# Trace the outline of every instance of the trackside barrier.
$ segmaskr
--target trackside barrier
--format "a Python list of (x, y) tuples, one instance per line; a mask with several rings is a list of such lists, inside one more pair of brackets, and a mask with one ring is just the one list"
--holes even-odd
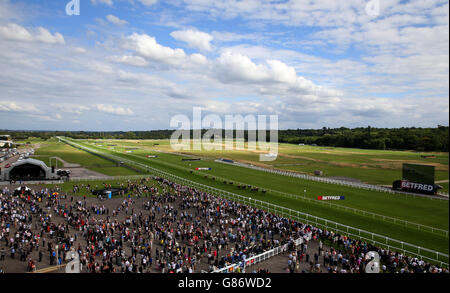
[(449, 255), (441, 252), (422, 247), (406, 242), (343, 224), (330, 220), (280, 206), (264, 201), (259, 200), (226, 191), (199, 183), (162, 171), (150, 166), (110, 154), (104, 153), (62, 138), (57, 137), (62, 141), (79, 148), (88, 150), (92, 152), (96, 152), (141, 168), (158, 176), (181, 184), (188, 185), (197, 189), (223, 197), (229, 200), (237, 201), (266, 211), (286, 218), (291, 219), (324, 229), (346, 235), (356, 239), (360, 239), (379, 247), (387, 249), (400, 251), (404, 254), (440, 264), (438, 265), (448, 267)]
[(79, 177), (72, 177), (68, 179), (69, 182), (73, 182), (92, 181), (102, 181), (102, 180), (106, 181), (119, 180), (129, 180), (144, 179), (149, 177), (149, 175), (129, 175), (125, 176), (99, 176)]
[[(353, 208), (333, 203), (326, 201), (319, 201), (315, 199), (304, 196), (292, 194), (260, 187), (258, 188), (263, 189), (272, 193), (280, 195), (287, 198), (294, 198), (298, 200), (302, 200), (314, 204), (327, 206), (331, 208), (335, 208), (351, 212), (358, 215), (366, 216), (396, 224), (403, 225), (407, 227), (412, 228), (419, 230), (426, 231), (439, 235), (449, 237), (449, 231), (442, 229), (413, 222), (388, 216)], [(213, 176), (217, 179), (224, 180), (229, 180), (229, 179), (217, 176)], [(234, 183), (243, 185), (247, 185), (247, 184), (233, 180)]]
[(392, 194), (399, 194), (408, 195), (416, 197), (425, 197), (438, 200), (448, 200), (448, 198), (442, 198), (434, 196), (429, 196), (421, 195), (414, 193), (397, 190), (393, 190), (387, 187), (369, 184), (353, 182), (335, 179), (323, 177), (319, 177), (288, 171), (284, 171), (276, 169), (272, 169), (246, 164), (235, 162), (232, 163), (220, 160), (215, 160), (215, 162), (219, 162), (225, 164), (233, 165), (266, 172), (281, 175), (290, 177), (294, 177), (306, 180), (315, 181), (329, 184), (333, 184), (352, 187), (366, 190), (377, 191)]
[[(337, 204), (326, 201), (320, 201), (304, 196), (291, 194), (260, 187), (259, 188), (281, 196), (309, 202), (310, 204), (323, 205), (333, 208), (339, 209), (359, 215), (365, 216), (395, 224), (422, 231), (426, 231), (438, 235), (449, 237), (449, 231), (442, 229), (409, 221), (388, 216), (366, 211)], [(142, 178), (142, 175), (131, 175), (133, 176), (117, 177), (118, 180), (122, 179), (125, 180)], [(190, 171), (191, 169), (165, 162), (163, 164), (176, 168)], [(217, 179), (230, 181), (229, 179), (218, 176), (213, 176)], [(233, 180), (234, 183), (242, 185), (246, 185), (248, 184)], [(240, 163), (234, 163), (237, 166), (248, 166), (248, 165)], [(127, 156), (133, 156), (142, 160), (142, 157), (128, 154)], [(214, 161), (234, 165), (229, 163), (219, 160)], [(78, 178), (74, 181), (79, 181), (83, 179)], [(345, 181), (334, 180), (337, 182), (343, 182)], [(298, 174), (291, 172), (287, 172), (291, 174)], [(266, 171), (268, 169), (262, 168)], [(114, 180), (117, 178), (111, 178)], [(383, 189), (390, 191), (389, 189)], [(101, 180), (101, 178), (97, 179)], [(318, 177), (311, 177), (314, 178)]]
[[(274, 256), (276, 256), (288, 250), (288, 243), (283, 245), (279, 246), (270, 250), (249, 258), (237, 263), (229, 265), (223, 268), (214, 271), (211, 273), (231, 273), (236, 272), (239, 267), (241, 267), (244, 274), (246, 268), (256, 264), (264, 261)], [(304, 238), (302, 237), (294, 241), (295, 246), (299, 246), (304, 242)], [(310, 237), (307, 237), (308, 242), (310, 239)]]
[[(296, 198), (294, 199), (305, 201), (311, 204), (321, 205), (339, 209), (359, 215), (373, 218), (378, 220), (382, 220), (391, 223), (405, 226), (406, 227), (416, 229), (420, 231), (426, 231), (438, 235), (449, 237), (449, 231), (442, 229), (392, 217), (375, 213), (357, 209), (325, 201), (319, 201), (313, 198), (309, 198), (309, 197), (282, 192), (260, 187), (259, 188), (287, 198)], [(70, 178), (69, 181), (74, 182), (108, 180), (132, 180), (145, 178), (149, 175), (130, 175), (128, 176), (108, 176), (84, 177)], [(229, 180), (229, 179), (217, 176), (213, 176), (217, 179), (224, 180)], [(247, 184), (233, 180), (234, 183), (242, 185), (247, 185)], [(178, 166), (176, 167), (182, 168)]]
[[(265, 188), (259, 187), (259, 188), (284, 197), (290, 198), (294, 198), (298, 200), (306, 201), (312, 204), (320, 205), (324, 205), (329, 207), (339, 209), (359, 215), (365, 216), (395, 224), (402, 225), (409, 228), (416, 229), (420, 231), (426, 231), (438, 235), (449, 237), (449, 231), (442, 229), (417, 223), (384, 215), (357, 209), (338, 204), (333, 203), (326, 201), (318, 201), (312, 198), (304, 196), (291, 194)], [(165, 162), (164, 161), (164, 164), (181, 170), (191, 171), (191, 169)], [(218, 176), (213, 176), (217, 179), (229, 181), (229, 179)], [(234, 183), (242, 185), (247, 185), (246, 183), (240, 182), (233, 180)], [(129, 154), (126, 156), (132, 156), (141, 159), (143, 158), (136, 155)], [(242, 165), (247, 166), (249, 165), (240, 163), (233, 163), (238, 166)], [(217, 162), (222, 162), (224, 161), (218, 160), (214, 160)], [(343, 182), (345, 181), (334, 180), (337, 182)], [(384, 190), (392, 191), (388, 189), (384, 189)], [(233, 165), (232, 163), (225, 163)], [(295, 174), (297, 173), (287, 172), (290, 173)], [(316, 176), (311, 178), (317, 178)], [(123, 179), (129, 179), (128, 177)], [(262, 168), (266, 170), (268, 169)], [(201, 171), (198, 173), (202, 173)]]
[[(62, 180), (42, 180), (40, 181), (17, 181), (13, 184), (22, 185), (26, 184), (29, 185), (35, 185), (42, 184), (40, 185), (47, 184), (60, 184), (65, 182)], [(9, 185), (12, 183), (9, 181), (2, 181), (1, 183), (0, 181), (0, 185)]]
[(417, 223), (384, 215), (379, 214), (346, 206), (333, 203), (326, 201), (319, 201), (313, 198), (309, 198), (305, 196), (291, 194), (273, 190), (267, 189), (266, 190), (280, 195), (285, 197), (298, 199), (312, 203), (327, 206), (333, 208), (339, 209), (359, 215), (366, 216), (379, 220), (381, 220), (392, 223), (402, 225), (406, 227), (429, 232), (449, 238), (449, 231), (442, 229)]

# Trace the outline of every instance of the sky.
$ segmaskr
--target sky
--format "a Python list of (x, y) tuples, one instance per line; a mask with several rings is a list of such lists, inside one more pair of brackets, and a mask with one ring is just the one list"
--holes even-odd
[(432, 127), (449, 124), (449, 1), (431, 0), (404, 1), (396, 0), (223, 0), (79, 0), (79, 15), (71, 13), (74, 9), (69, 0), (35, 0), (24, 1), (0, 0), (0, 129), (31, 130), (115, 131), (169, 129), (171, 119), (177, 115), (193, 116), (193, 107), (201, 107), (203, 115), (216, 114), (224, 120), (225, 115), (277, 115), (279, 129), (337, 127)]

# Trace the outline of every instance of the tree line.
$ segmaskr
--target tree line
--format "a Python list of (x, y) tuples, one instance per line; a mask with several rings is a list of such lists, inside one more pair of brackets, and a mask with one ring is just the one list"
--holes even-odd
[[(403, 150), (428, 151), (438, 151), (449, 152), (449, 127), (439, 125), (435, 128), (418, 128), (414, 127), (388, 128), (361, 127), (352, 129), (344, 127), (337, 128), (307, 129), (290, 129), (278, 131), (278, 141), (282, 143), (301, 144), (324, 146), (375, 149), (386, 150), (384, 149)], [(76, 139), (91, 139), (95, 138), (106, 139), (169, 139), (175, 130), (127, 131), (129, 132), (117, 131), (109, 132), (87, 131), (24, 131), (0, 130), (0, 134), (9, 134), (15, 140), (26, 140), (29, 138), (34, 137), (46, 140), (55, 136), (64, 136)], [(245, 140), (252, 139), (249, 135), (248, 131), (244, 131), (244, 136)], [(269, 130), (266, 133), (266, 140), (269, 141), (270, 137)], [(201, 132), (203, 136), (208, 130), (202, 128)], [(221, 130), (223, 138), (225, 136), (225, 130)], [(189, 137), (193, 137), (193, 132), (191, 129)], [(233, 137), (236, 137), (236, 130), (233, 130)]]
[(351, 129), (343, 127), (339, 128), (329, 128), (302, 130), (303, 129), (291, 130), (286, 130), (279, 132), (279, 142), (294, 143), (315, 144), (321, 146), (345, 147), (356, 148), (386, 150), (384, 149), (403, 150), (428, 151), (438, 151), (449, 152), (449, 127), (440, 125), (435, 128), (414, 128), (416, 127), (391, 129), (385, 128), (373, 128), (369, 126), (364, 128), (355, 128)]

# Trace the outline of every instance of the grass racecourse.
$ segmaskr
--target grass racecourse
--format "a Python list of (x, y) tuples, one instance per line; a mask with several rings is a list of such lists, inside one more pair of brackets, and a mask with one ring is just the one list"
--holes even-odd
[[(216, 146), (219, 150), (193, 150), (192, 144), (189, 150), (180, 151), (183, 153), (212, 158), (222, 157), (265, 167), (311, 174), (316, 170), (321, 170), (328, 177), (345, 177), (362, 181), (370, 184), (389, 185), (396, 179), (402, 179), (402, 163), (412, 163), (434, 165), (436, 172), (435, 176), (436, 181), (449, 180), (449, 153), (423, 153), (412, 151), (393, 151), (377, 150), (342, 148), (287, 144), (278, 144), (278, 157), (275, 161), (263, 162), (259, 161), (260, 150), (249, 151), (248, 145), (244, 144), (244, 149), (225, 150), (222, 144), (211, 144), (211, 148)], [(131, 147), (138, 145), (145, 149), (149, 147), (155, 150), (173, 152), (169, 140), (157, 141), (136, 141), (122, 141), (120, 145)], [(448, 192), (448, 183), (444, 186), (444, 191)]]
[[(181, 161), (186, 157), (172, 152), (168, 140), (143, 140), (135, 141), (113, 140), (75, 140), (79, 144), (93, 149), (152, 167), (193, 181), (237, 194), (268, 202), (346, 225), (365, 230), (446, 254), (449, 250), (449, 201), (399, 194), (392, 194), (306, 180), (215, 162), (215, 158), (227, 158), (270, 168), (291, 170), (310, 174), (315, 170), (322, 170), (326, 176), (346, 177), (374, 184), (390, 185), (393, 180), (401, 179), (401, 162), (411, 162), (433, 164), (436, 168), (436, 181), (448, 179), (448, 153), (433, 153), (431, 158), (424, 159), (421, 154), (413, 152), (365, 150), (288, 145), (279, 144), (279, 157), (273, 162), (258, 162), (259, 152), (242, 150), (228, 151), (215, 150), (207, 151), (183, 151), (183, 153), (201, 157), (200, 161)], [(54, 140), (45, 142), (48, 147), (41, 147), (36, 154), (60, 157), (66, 161), (83, 165), (108, 175), (129, 175), (130, 170), (119, 167), (102, 170), (101, 164), (112, 164), (108, 161)], [(330, 195), (345, 196), (345, 200), (326, 203), (316, 200), (319, 195), (326, 196)], [(259, 187), (259, 191), (238, 189), (237, 184), (243, 184)], [(70, 191), (74, 181), (63, 184), (64, 189)], [(195, 171), (197, 167), (212, 168), (207, 171)], [(423, 225), (428, 228), (419, 228), (412, 223)], [(101, 181), (90, 183), (101, 185)], [(444, 259), (440, 259), (448, 264), (448, 258)], [(402, 222), (407, 221), (411, 223), (407, 225)], [(263, 194), (262, 189), (268, 191)], [(158, 157), (146, 157), (152, 155)]]
[(55, 139), (51, 139), (45, 141), (37, 139), (29, 139), (25, 141), (40, 146), (34, 150), (35, 152), (32, 158), (44, 161), (49, 166), (55, 163), (55, 160), (58, 160), (58, 168), (64, 168), (64, 163), (60, 160), (51, 157), (57, 157), (68, 163), (77, 164), (87, 169), (111, 176), (116, 176), (135, 175), (139, 173), (123, 167), (118, 167), (112, 162), (99, 157), (74, 148), (68, 145), (60, 143)]

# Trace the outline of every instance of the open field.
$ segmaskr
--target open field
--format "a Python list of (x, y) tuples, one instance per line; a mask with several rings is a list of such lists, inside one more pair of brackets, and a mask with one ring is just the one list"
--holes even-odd
[[(225, 158), (270, 168), (293, 171), (312, 175), (315, 170), (322, 170), (327, 177), (339, 176), (371, 184), (386, 185), (391, 185), (394, 180), (401, 179), (402, 173), (402, 163), (413, 163), (434, 165), (436, 171), (435, 180), (449, 180), (449, 153), (422, 153), (411, 151), (391, 151), (310, 146), (301, 146), (289, 144), (279, 144), (277, 160), (267, 162), (259, 162), (259, 153), (268, 153), (259, 150), (251, 151), (246, 149), (238, 150), (224, 150), (223, 144), (215, 144), (220, 150), (204, 150), (199, 151), (193, 150), (181, 150), (177, 152), (211, 158)], [(158, 150), (166, 152), (174, 152), (170, 145), (169, 140), (112, 140), (107, 143), (127, 147), (139, 147), (143, 150)], [(448, 192), (448, 184), (443, 184), (443, 192)], [(426, 158), (421, 156), (434, 156)], [(247, 149), (247, 144), (243, 147)]]
[(443, 183), (439, 183), (439, 186), (440, 184), (443, 188), (443, 190), (445, 190), (448, 194), (449, 187), (449, 183), (447, 182)]
[[(54, 164), (56, 159), (51, 159), (51, 157), (57, 157), (71, 164), (77, 164), (87, 169), (110, 176), (129, 175), (139, 174), (132, 170), (122, 167), (118, 167), (112, 162), (91, 154), (81, 151), (59, 142), (55, 139), (45, 140), (47, 141), (41, 140), (31, 139), (26, 141), (39, 147), (35, 149), (35, 152), (33, 158), (44, 161), (49, 166), (51, 166), (50, 161)], [(58, 168), (64, 167), (64, 163), (58, 160)]]
[[(153, 167), (193, 181), (279, 205), (348, 225), (435, 250), (448, 254), (448, 237), (438, 233), (433, 233), (412, 227), (394, 223), (375, 217), (347, 211), (340, 207), (350, 207), (363, 211), (370, 212), (433, 227), (448, 231), (448, 201), (425, 198), (396, 194), (395, 195), (330, 184), (326, 184), (262, 172), (245, 168), (217, 163), (208, 158), (200, 161), (182, 162), (179, 155), (150, 151), (153, 143), (162, 143), (147, 141), (145, 146), (142, 142), (137, 143), (127, 142), (123, 145), (117, 141), (105, 143), (97, 141), (76, 141), (89, 147), (127, 159), (149, 165)], [(343, 195), (347, 198), (343, 201), (334, 202), (330, 205), (320, 204), (313, 199), (319, 195)], [(237, 182), (268, 189), (266, 194), (236, 188)], [(193, 171), (196, 167), (211, 167), (212, 171)], [(306, 196), (309, 200), (299, 198), (289, 197), (289, 195)], [(158, 158), (146, 158), (148, 154), (158, 155)], [(227, 179), (227, 184), (222, 182)], [(228, 182), (233, 180), (234, 184)], [(211, 179), (216, 176), (216, 180)]]

